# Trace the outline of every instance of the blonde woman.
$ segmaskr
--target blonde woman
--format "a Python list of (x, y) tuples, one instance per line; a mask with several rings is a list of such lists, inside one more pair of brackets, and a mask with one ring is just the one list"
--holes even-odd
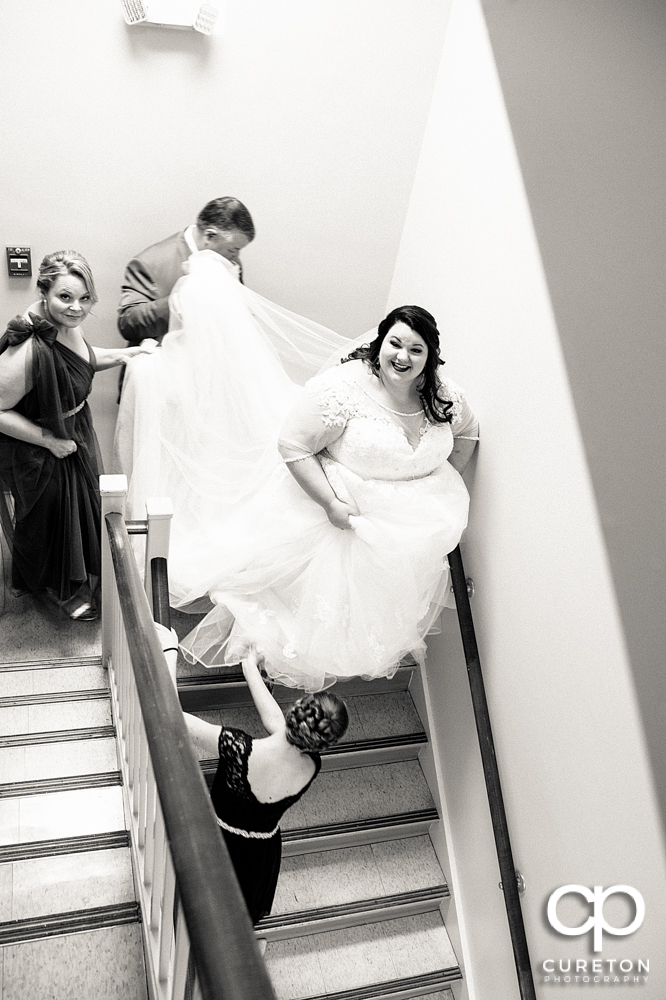
[(120, 365), (136, 354), (153, 352), (155, 341), (144, 341), (142, 346), (122, 349), (93, 349), (84, 338), (81, 326), (97, 298), (90, 266), (81, 255), (73, 251), (59, 251), (43, 258), (37, 283), (41, 298), (11, 322), (0, 340), (0, 517), (5, 537), (10, 541), (12, 553), (12, 584), (15, 593), (29, 592), (47, 595), (74, 620), (97, 618), (97, 596), (100, 574), (100, 510), (98, 477), (102, 470), (97, 441), (87, 400), (95, 371)]

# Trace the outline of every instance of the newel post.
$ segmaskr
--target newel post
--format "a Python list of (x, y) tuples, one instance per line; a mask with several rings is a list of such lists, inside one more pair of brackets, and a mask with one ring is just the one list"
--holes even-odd
[(107, 667), (112, 651), (112, 643), (114, 623), (113, 603), (114, 591), (114, 573), (105, 518), (108, 513), (118, 512), (124, 517), (127, 492), (127, 477), (123, 475), (101, 475), (100, 479), (101, 511), (101, 539), (102, 573), (101, 585), (102, 595), (102, 663)]
[(170, 530), (173, 513), (173, 506), (170, 498), (150, 498), (146, 500), (147, 534), (145, 553), (144, 585), (150, 606), (153, 607), (153, 597), (152, 560), (157, 559), (168, 560), (170, 539)]

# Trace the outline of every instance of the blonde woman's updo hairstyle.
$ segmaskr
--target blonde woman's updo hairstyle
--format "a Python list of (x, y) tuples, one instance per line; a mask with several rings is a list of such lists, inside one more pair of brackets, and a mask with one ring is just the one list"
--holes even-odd
[(319, 751), (335, 744), (346, 732), (348, 725), (348, 712), (345, 702), (334, 693), (322, 692), (304, 696), (292, 706), (286, 714), (287, 740), (301, 750), (310, 751)]
[(36, 283), (38, 289), (43, 295), (47, 294), (59, 276), (71, 274), (80, 279), (84, 283), (93, 302), (98, 301), (91, 269), (85, 258), (76, 251), (57, 251), (44, 257), (40, 265), (38, 278)]

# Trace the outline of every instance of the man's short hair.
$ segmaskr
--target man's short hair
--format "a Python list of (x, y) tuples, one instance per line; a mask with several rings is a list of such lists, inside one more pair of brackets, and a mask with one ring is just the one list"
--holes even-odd
[(245, 234), (250, 242), (255, 237), (255, 230), (252, 218), (248, 210), (242, 202), (235, 198), (229, 197), (222, 197), (211, 201), (202, 209), (197, 218), (197, 226), (201, 232), (209, 226), (225, 231), (236, 229)]

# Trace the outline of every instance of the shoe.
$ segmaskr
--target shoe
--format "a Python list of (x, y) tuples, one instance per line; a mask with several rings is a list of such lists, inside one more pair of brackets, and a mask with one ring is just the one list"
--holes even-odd
[(90, 610), (78, 616), (75, 620), (80, 621), (95, 621), (100, 619), (100, 613), (95, 609), (91, 608)]
[(89, 603), (84, 603), (69, 615), (70, 619), (76, 621), (91, 621), (99, 619), (99, 612)]

